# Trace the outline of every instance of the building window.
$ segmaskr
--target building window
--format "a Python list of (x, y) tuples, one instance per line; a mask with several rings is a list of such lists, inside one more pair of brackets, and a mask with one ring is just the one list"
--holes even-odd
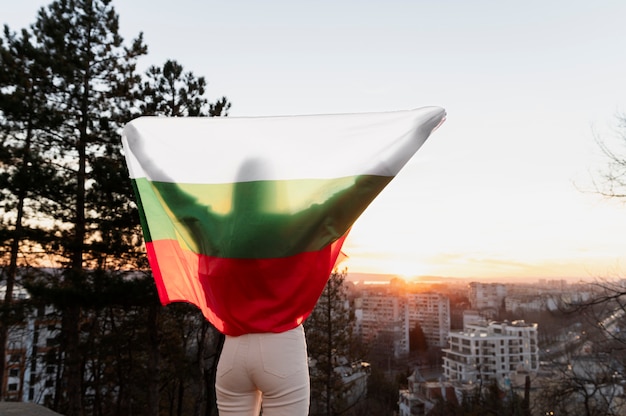
[(9, 384), (8, 385), (8, 391), (17, 391), (18, 389), (18, 384), (16, 383), (11, 383)]
[(11, 377), (15, 377), (19, 376), (19, 369), (15, 368), (13, 368), (9, 370), (9, 376)]

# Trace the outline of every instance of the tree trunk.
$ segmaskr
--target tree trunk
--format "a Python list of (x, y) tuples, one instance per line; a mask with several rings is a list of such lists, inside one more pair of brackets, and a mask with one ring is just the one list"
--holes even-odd
[(67, 383), (68, 416), (83, 416), (82, 399), (82, 381), (81, 360), (79, 348), (79, 324), (81, 317), (81, 308), (76, 305), (68, 305), (63, 312), (63, 333), (65, 337), (66, 346), (65, 351), (65, 379)]
[(332, 317), (331, 290), (332, 283), (330, 282), (326, 285), (325, 294), (327, 298), (326, 302), (327, 336), (327, 347), (326, 352), (327, 357), (326, 380), (326, 415), (331, 416), (332, 414), (332, 397), (333, 387), (331, 384), (333, 379), (332, 350), (333, 344), (332, 346), (333, 332)]
[(148, 346), (149, 350), (148, 377), (148, 416), (159, 416), (159, 368), (160, 364), (159, 351), (159, 330), (158, 326), (159, 316), (159, 305), (149, 305), (148, 324), (148, 329), (150, 345)]
[[(84, 279), (83, 268), (83, 260), (86, 225), (85, 209), (86, 205), (86, 168), (87, 160), (86, 151), (88, 114), (87, 110), (88, 84), (89, 75), (86, 75), (83, 99), (82, 119), (80, 125), (80, 132), (77, 144), (78, 160), (74, 229), (74, 238), (71, 256), (71, 272), (69, 276), (69, 290), (74, 289)], [(69, 401), (68, 416), (83, 416), (82, 395), (82, 379), (80, 349), (79, 351), (81, 309), (79, 305), (73, 304), (65, 307), (65, 314), (68, 314), (68, 320), (64, 315), (64, 333), (66, 337), (66, 368), (67, 396)]]
[(530, 407), (530, 393), (531, 383), (530, 376), (526, 374), (525, 381), (524, 398), (522, 407), (523, 407), (522, 411), (524, 416), (531, 416)]

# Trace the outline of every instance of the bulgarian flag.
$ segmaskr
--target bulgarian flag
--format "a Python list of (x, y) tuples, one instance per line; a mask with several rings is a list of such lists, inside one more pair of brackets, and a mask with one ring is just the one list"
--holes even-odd
[(125, 125), (122, 138), (127, 163), (136, 195), (149, 261), (162, 304), (183, 301), (195, 304), (221, 333), (235, 336), (248, 333), (279, 332), (291, 329), (303, 322), (313, 309), (334, 267), (344, 241), (352, 225), (369, 204), (400, 170), (445, 118), (445, 110), (436, 106), (406, 111), (354, 114), (268, 117), (183, 118), (141, 117)]

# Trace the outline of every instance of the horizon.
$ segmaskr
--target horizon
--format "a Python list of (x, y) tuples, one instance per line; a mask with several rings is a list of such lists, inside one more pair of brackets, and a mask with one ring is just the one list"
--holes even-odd
[[(564, 281), (568, 284), (583, 284), (594, 283), (594, 280), (587, 280), (571, 277), (554, 278), (538, 277), (520, 278), (500, 277), (483, 278), (479, 277), (460, 277), (446, 276), (426, 275), (412, 276), (408, 277), (395, 274), (383, 273), (356, 273), (347, 271), (346, 280), (355, 283), (363, 282), (363, 284), (381, 284), (388, 283), (394, 279), (400, 279), (409, 284), (459, 283), (469, 283), (473, 282), (486, 283), (515, 284), (524, 284), (529, 285)], [(619, 278), (614, 279), (619, 281)]]

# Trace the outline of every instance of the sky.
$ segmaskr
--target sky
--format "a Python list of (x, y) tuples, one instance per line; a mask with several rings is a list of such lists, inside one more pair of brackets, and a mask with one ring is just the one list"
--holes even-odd
[[(617, 116), (626, 112), (626, 53), (624, 49), (626, 4), (623, 0), (590, 0), (505, 2), (493, 0), (453, 1), (398, 0), (282, 1), (113, 0), (113, 4), (120, 17), (120, 31), (128, 45), (141, 31), (150, 52), (139, 61), (142, 69), (174, 59), (196, 75), (206, 77), (211, 101), (226, 95), (232, 103), (230, 117), (392, 111), (435, 105), (446, 109), (448, 118), (356, 222), (344, 247), (348, 272), (394, 274), (406, 277), (429, 275), (505, 281), (548, 279), (590, 280), (621, 277), (626, 271), (626, 207), (623, 202), (598, 196), (592, 182), (607, 165), (594, 138), (620, 146)], [(37, 10), (51, 2), (34, 0), (0, 0), (3, 12), (0, 21), (16, 31), (35, 22)]]

